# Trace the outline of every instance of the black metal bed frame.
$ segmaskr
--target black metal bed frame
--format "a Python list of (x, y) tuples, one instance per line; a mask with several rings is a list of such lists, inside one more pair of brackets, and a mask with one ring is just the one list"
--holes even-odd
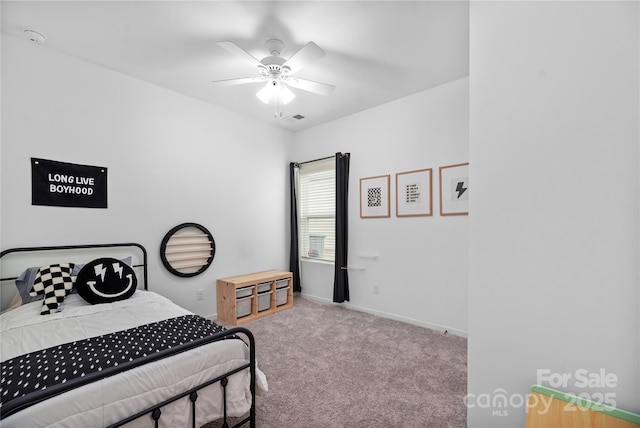
[[(249, 423), (250, 428), (255, 428), (256, 420), (256, 407), (255, 402), (256, 382), (255, 340), (251, 331), (243, 327), (233, 327), (217, 334), (210, 336), (194, 345), (181, 348), (170, 354), (171, 355), (186, 351), (207, 344), (226, 339), (230, 336), (240, 334), (245, 335), (249, 342), (249, 362), (221, 375), (154, 405), (109, 426), (106, 428), (117, 428), (149, 414), (158, 428), (162, 412), (162, 407), (188, 396), (191, 403), (191, 428), (196, 428), (196, 402), (198, 398), (198, 391), (206, 387), (219, 382), (222, 388), (223, 408), (222, 428), (229, 428), (227, 412), (226, 389), (229, 376), (247, 369), (250, 371), (250, 381), (251, 403), (249, 415), (230, 428), (236, 428)], [(0, 252), (0, 259), (11, 253), (92, 249), (101, 248), (135, 247), (140, 250), (143, 260), (142, 264), (135, 264), (131, 267), (138, 268), (142, 267), (144, 279), (143, 283), (144, 289), (148, 290), (147, 272), (148, 274), (147, 253), (145, 247), (137, 243), (115, 243), (111, 244), (96, 244), (26, 247), (8, 249)], [(0, 278), (0, 285), (6, 281), (18, 279), (16, 277)]]

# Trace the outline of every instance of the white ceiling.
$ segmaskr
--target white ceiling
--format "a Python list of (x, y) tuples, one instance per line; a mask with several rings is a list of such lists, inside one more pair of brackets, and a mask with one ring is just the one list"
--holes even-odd
[[(183, 94), (292, 131), (297, 131), (380, 105), (469, 75), (469, 1), (155, 1), (1, 1), (2, 33), (22, 38), (25, 29), (33, 29), (46, 35), (44, 46)], [(297, 77), (336, 85), (335, 91), (327, 97), (295, 89), (296, 98), (282, 109), (283, 119), (275, 118), (273, 107), (261, 103), (255, 95), (262, 86), (260, 82), (240, 86), (214, 87), (210, 81), (257, 76), (257, 72), (251, 65), (218, 46), (216, 42), (229, 39), (259, 59), (266, 56), (265, 41), (274, 38), (282, 40), (287, 46), (282, 56), (287, 59), (310, 41), (314, 41), (326, 52), (326, 56), (297, 73)], [(289, 118), (298, 113), (306, 118), (298, 121)]]

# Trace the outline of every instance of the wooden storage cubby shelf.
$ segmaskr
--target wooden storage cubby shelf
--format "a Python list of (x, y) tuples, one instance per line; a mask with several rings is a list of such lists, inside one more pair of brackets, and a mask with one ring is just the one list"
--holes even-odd
[[(273, 270), (265, 271), (221, 279), (218, 279), (216, 284), (217, 290), (217, 303), (218, 319), (229, 323), (235, 326), (264, 317), (283, 310), (293, 307), (293, 284), (291, 272)], [(250, 312), (244, 316), (238, 317), (238, 302), (243, 298), (237, 298), (237, 289), (253, 286)], [(270, 303), (269, 307), (259, 311), (259, 300), (258, 285), (270, 283)], [(284, 293), (286, 290), (286, 302), (278, 306), (278, 293)], [(277, 289), (278, 281), (286, 280), (288, 283), (285, 291), (284, 287)]]

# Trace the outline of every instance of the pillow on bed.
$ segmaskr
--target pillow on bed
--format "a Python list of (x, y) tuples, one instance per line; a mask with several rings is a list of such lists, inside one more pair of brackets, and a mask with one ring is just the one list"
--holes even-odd
[(115, 258), (100, 258), (86, 264), (80, 271), (76, 279), (75, 285), (79, 295), (85, 300), (91, 304), (106, 303), (127, 299), (135, 293), (137, 285), (137, 279), (132, 267), (125, 263)]
[(29, 294), (31, 298), (40, 295), (44, 295), (43, 305), (41, 311), (41, 315), (44, 315), (58, 312), (63, 301), (66, 295), (70, 293), (73, 287), (73, 281), (71, 274), (74, 265), (71, 263), (59, 263), (40, 267), (35, 277), (32, 288)]
[(25, 270), (15, 281), (16, 286), (19, 294), (22, 300), (22, 304), (24, 304), (43, 299), (45, 294), (40, 294), (33, 297), (30, 295), (35, 279), (40, 267), (30, 267)]
[[(17, 277), (15, 281), (16, 287), (21, 298), (23, 305), (35, 301), (44, 299), (44, 294), (38, 294), (35, 296), (31, 296), (30, 293), (33, 287), (36, 275), (41, 267), (29, 267)], [(74, 282), (80, 270), (84, 267), (84, 263), (79, 264), (73, 264), (73, 268), (71, 275)], [(129, 256), (120, 260), (129, 265), (131, 265), (133, 257)], [(70, 294), (77, 293), (74, 285)]]

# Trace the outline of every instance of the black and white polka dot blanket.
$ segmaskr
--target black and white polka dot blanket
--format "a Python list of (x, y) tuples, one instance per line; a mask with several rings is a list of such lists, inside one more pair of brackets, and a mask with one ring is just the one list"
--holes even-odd
[(8, 415), (52, 396), (86, 384), (186, 350), (193, 347), (209, 342), (212, 335), (222, 332), (224, 328), (207, 319), (197, 315), (182, 316), (96, 337), (90, 338), (61, 345), (19, 356), (1, 363), (0, 398), (0, 419)]

